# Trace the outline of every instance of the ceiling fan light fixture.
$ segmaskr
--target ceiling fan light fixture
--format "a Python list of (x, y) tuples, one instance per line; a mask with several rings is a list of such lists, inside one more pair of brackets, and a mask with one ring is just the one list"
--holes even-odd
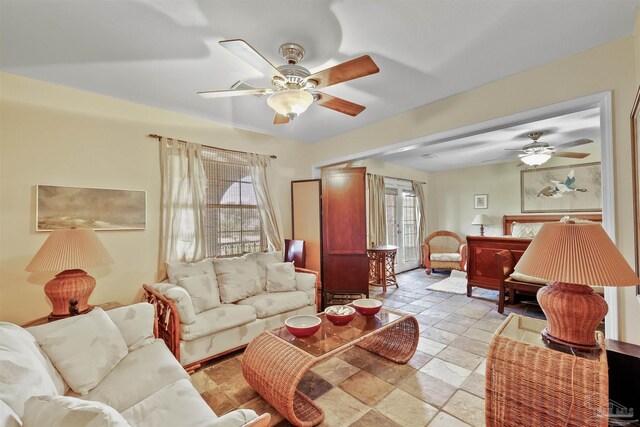
[(308, 92), (302, 90), (292, 89), (288, 89), (279, 91), (269, 96), (267, 100), (268, 105), (279, 114), (283, 115), (292, 120), (299, 115), (305, 112), (309, 106), (313, 103), (314, 97)]
[(522, 156), (520, 159), (522, 162), (530, 166), (538, 166), (543, 164), (551, 158), (551, 154), (539, 153), (535, 153)]

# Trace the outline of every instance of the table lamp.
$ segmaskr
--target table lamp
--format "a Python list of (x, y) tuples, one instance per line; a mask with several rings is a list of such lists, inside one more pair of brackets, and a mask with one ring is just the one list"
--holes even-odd
[(484, 236), (484, 226), (485, 224), (489, 224), (489, 219), (487, 215), (483, 214), (479, 214), (477, 215), (476, 215), (472, 222), (472, 225), (480, 225), (480, 236)]
[(547, 318), (547, 328), (542, 331), (543, 338), (550, 342), (570, 347), (582, 351), (590, 351), (598, 348), (595, 339), (595, 330), (608, 311), (607, 303), (602, 297), (594, 292), (591, 286), (631, 286), (640, 284), (640, 280), (603, 229), (599, 223), (545, 223), (535, 237), (515, 267), (517, 272), (551, 281), (537, 292), (537, 299)]
[[(82, 268), (102, 266), (114, 263), (93, 229), (56, 229), (49, 236), (40, 249), (28, 265), (25, 270), (31, 272), (63, 271), (57, 275), (45, 285), (44, 291), (54, 307), (49, 317), (50, 320), (66, 317), (72, 314), (81, 314), (89, 311), (93, 308), (88, 305), (88, 299), (95, 286), (95, 279), (87, 274)], [(69, 306), (75, 306), (72, 313)], [(77, 304), (72, 304), (73, 299)]]

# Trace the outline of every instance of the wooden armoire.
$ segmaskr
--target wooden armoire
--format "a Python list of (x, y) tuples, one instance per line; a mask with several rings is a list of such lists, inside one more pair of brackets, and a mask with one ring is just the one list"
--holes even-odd
[[(320, 183), (313, 185), (311, 181), (292, 181), (292, 206), (293, 238), (305, 240), (307, 245), (307, 268), (319, 261), (323, 288), (323, 306), (345, 303), (368, 295), (368, 261), (366, 247), (366, 168), (337, 168), (323, 171)], [(319, 246), (319, 255), (313, 255), (315, 245)], [(320, 201), (319, 205), (313, 202), (314, 195)]]

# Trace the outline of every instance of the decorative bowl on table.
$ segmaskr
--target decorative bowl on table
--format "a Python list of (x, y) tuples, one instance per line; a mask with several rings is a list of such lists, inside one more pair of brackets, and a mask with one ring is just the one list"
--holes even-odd
[(293, 335), (298, 338), (306, 338), (311, 336), (319, 330), (321, 325), (321, 319), (314, 315), (299, 315), (285, 319), (285, 328)]
[(369, 298), (364, 298), (353, 301), (352, 305), (358, 313), (364, 316), (373, 316), (381, 310), (382, 306), (382, 302), (378, 300)]
[(341, 305), (327, 307), (324, 311), (327, 319), (336, 326), (342, 326), (347, 324), (355, 318), (356, 311), (353, 307)]

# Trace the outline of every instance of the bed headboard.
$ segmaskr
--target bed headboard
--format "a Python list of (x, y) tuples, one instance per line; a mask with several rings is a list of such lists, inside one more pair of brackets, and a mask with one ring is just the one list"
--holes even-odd
[(511, 234), (511, 226), (514, 222), (523, 223), (553, 222), (556, 222), (565, 216), (569, 216), (572, 218), (582, 219), (597, 222), (602, 222), (602, 214), (583, 214), (579, 215), (569, 214), (560, 214), (556, 215), (503, 215), (503, 235), (507, 236)]

